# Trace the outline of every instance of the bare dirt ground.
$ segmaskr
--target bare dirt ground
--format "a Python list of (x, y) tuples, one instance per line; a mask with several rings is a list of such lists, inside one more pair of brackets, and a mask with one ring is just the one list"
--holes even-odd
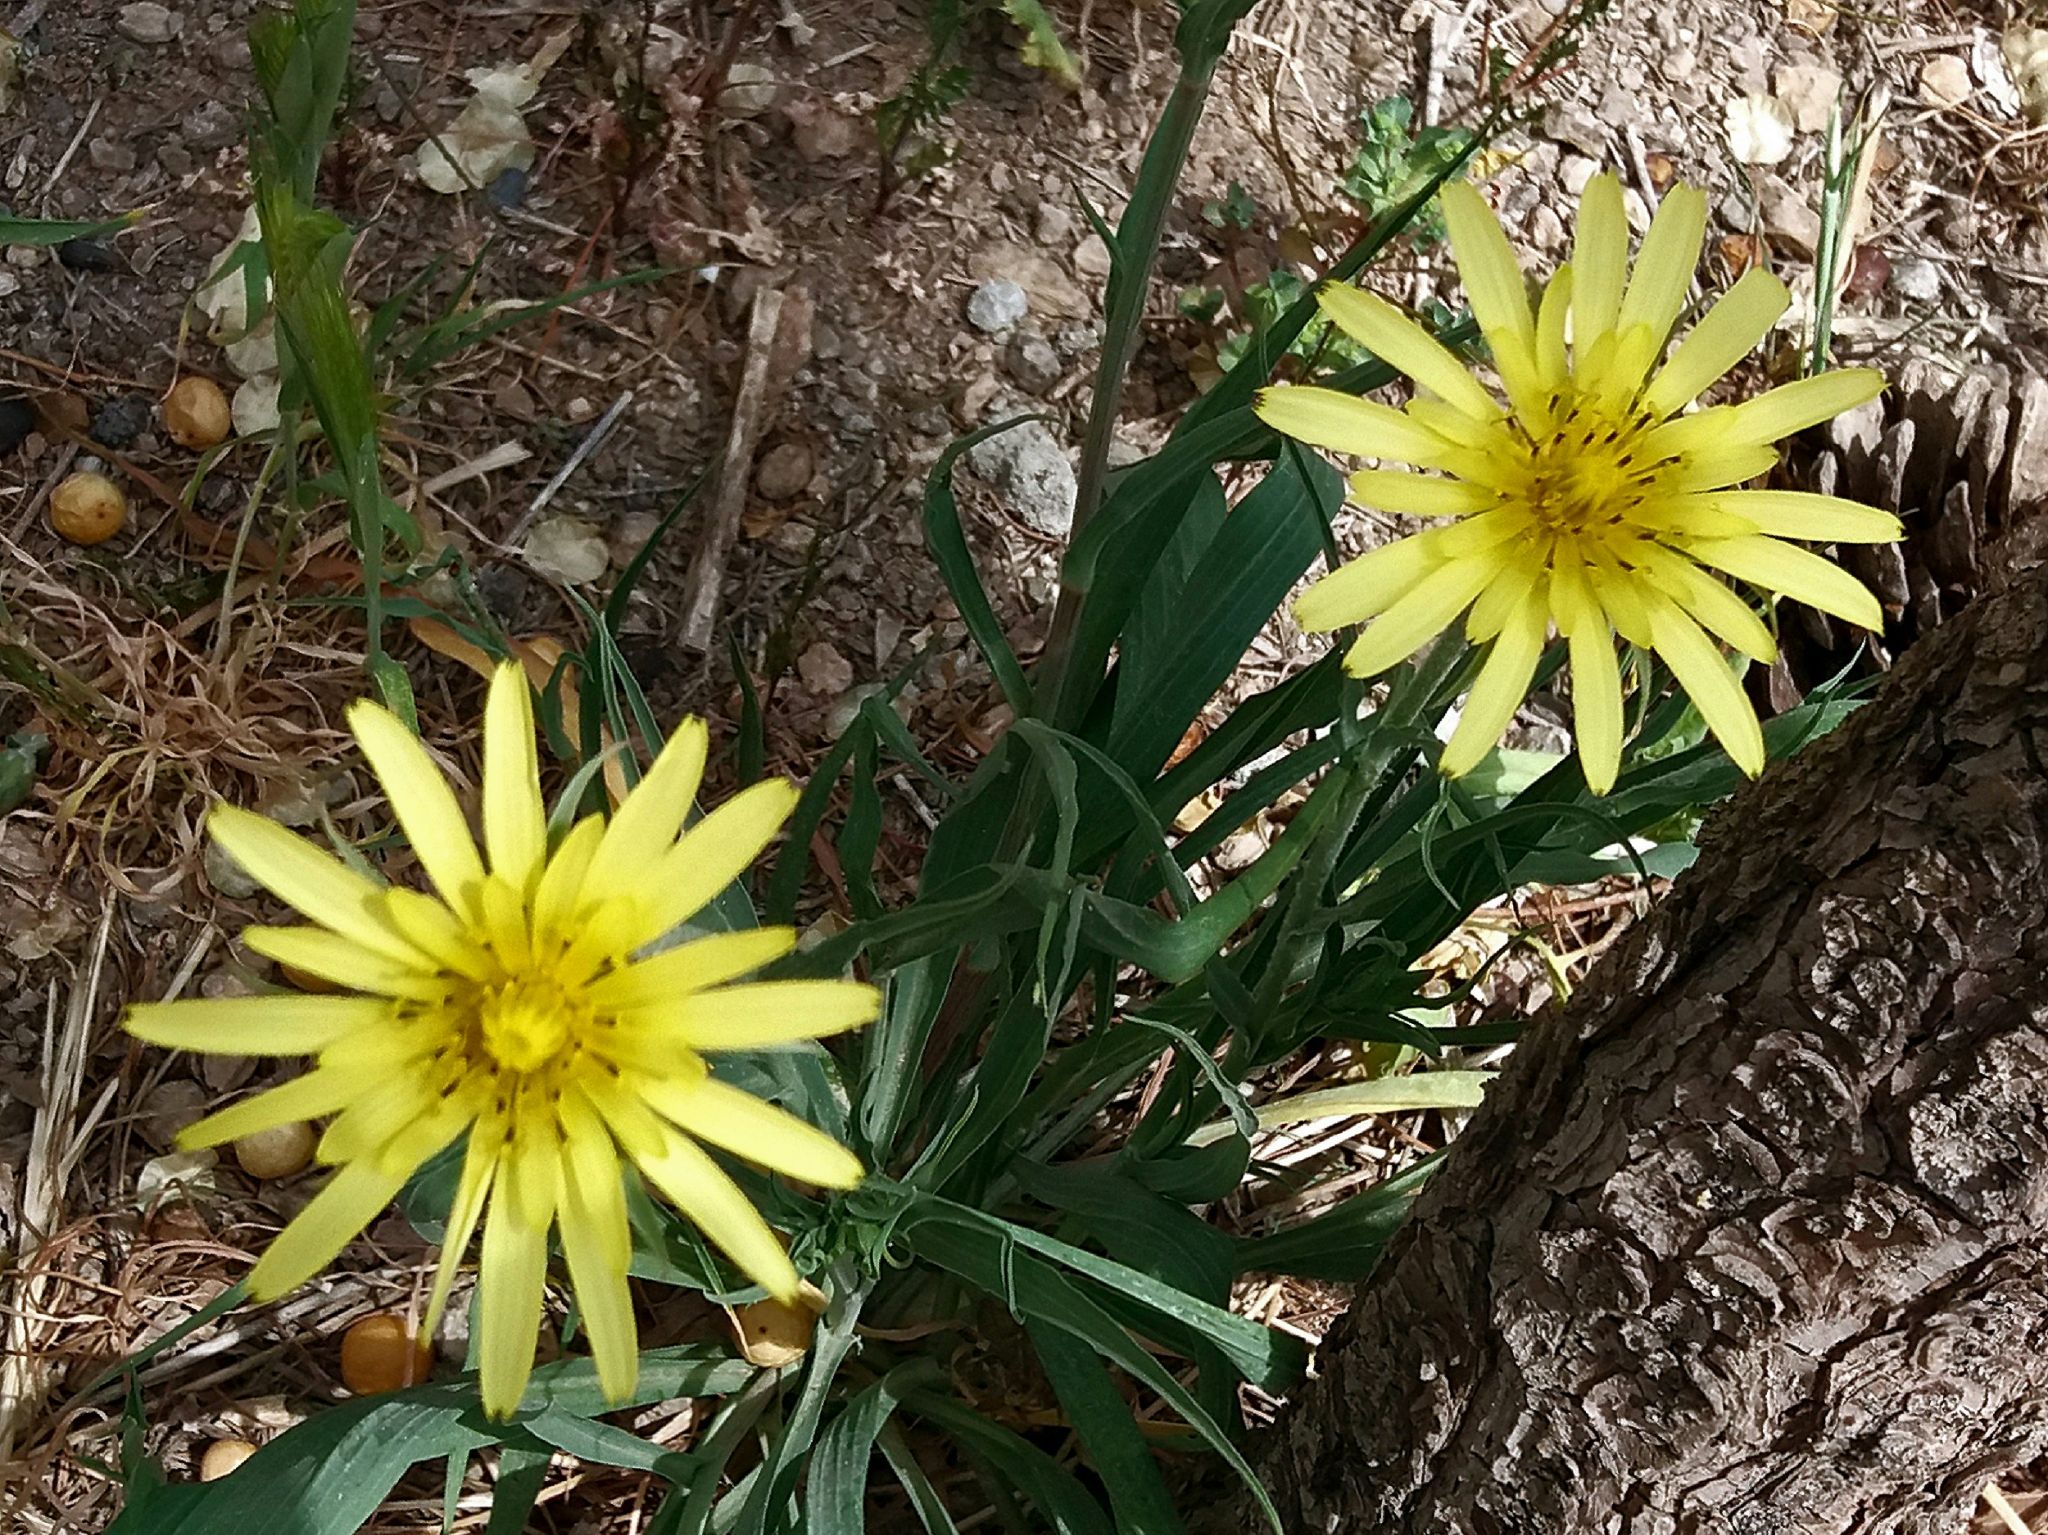
[[(710, 576), (719, 611), (700, 645), (685, 605), (712, 495), (692, 503), (633, 599), (626, 654), (664, 717), (694, 709), (729, 727), (739, 711), (729, 639), (764, 695), (771, 767), (801, 777), (868, 688), (910, 668), (902, 706), (937, 761), (967, 770), (1004, 720), (919, 535), (922, 477), (955, 435), (1020, 411), (1043, 411), (1056, 458), (1086, 412), (1107, 252), (1078, 210), (1077, 189), (1115, 218), (1172, 73), (1169, 8), (1096, 0), (1058, 10), (1084, 82), (1072, 92), (1022, 64), (996, 21), (968, 33), (972, 89), (941, 131), (951, 161), (885, 199), (872, 118), (925, 55), (920, 7), (855, 0), (364, 5), (353, 82), (320, 191), (361, 236), (350, 282), (371, 307), (442, 259), (420, 306), (448, 305), (473, 263), (472, 302), (535, 300), (652, 265), (676, 270), (499, 334), (396, 393), (386, 473), (437, 551), (460, 553), (485, 611), (514, 636), (576, 643), (572, 591), (594, 601), (725, 446), (750, 352), (774, 351), (734, 544)], [(10, 1254), (0, 1423), (8, 1529), (96, 1531), (111, 1514), (116, 1401), (77, 1399), (89, 1377), (214, 1295), (309, 1193), (306, 1179), (258, 1183), (230, 1163), (185, 1168), (186, 1193), (165, 1197), (163, 1152), (179, 1124), (255, 1079), (256, 1062), (191, 1064), (130, 1047), (112, 1026), (121, 1004), (173, 990), (232, 994), (256, 973), (228, 937), (260, 904), (202, 851), (199, 817), (215, 796), (346, 831), (373, 805), (335, 727), (362, 680), (360, 613), (336, 603), (361, 581), (339, 526), (289, 522), (260, 483), (265, 443), (238, 439), (201, 478), (152, 413), (181, 372), (239, 380), (188, 304), (244, 221), (250, 1), (15, 3), (21, 81), (0, 119), (0, 198), (18, 215), (86, 218), (147, 206), (141, 227), (92, 252), (7, 251), (0, 263), (0, 391), (34, 401), (40, 424), (0, 453), (0, 724), (51, 738), (26, 798), (0, 822), (0, 1250)], [(1806, 0), (1617, 5), (1486, 161), (1492, 195), (1537, 268), (1564, 258), (1574, 195), (1597, 167), (1618, 168), (1642, 217), (1673, 177), (1707, 187), (1715, 210), (1708, 285), (1761, 258), (1811, 299), (1826, 108), (1838, 91), (1891, 91), (1856, 277), (1835, 327), (1841, 355), (1888, 368), (2034, 370), (2048, 302), (2047, 141), (2029, 131), (1999, 45), (2014, 17), (1934, 2), (1878, 13)], [(1243, 289), (1358, 215), (1337, 191), (1369, 103), (1404, 94), (1424, 121), (1469, 122), (1490, 49), (1520, 53), (1556, 19), (1536, 1), (1271, 0), (1253, 13), (1225, 66), (1168, 238), (1122, 436), (1134, 455), (1157, 446), (1222, 337), (1181, 313), (1183, 288)], [(339, 1393), (334, 1340), (353, 1316), (413, 1296), (424, 1247), (394, 1216), (336, 1277), (145, 1374), (152, 1449), (179, 1475), (211, 1437), (270, 1434)], [(1058, 468), (986, 457), (962, 504), (1000, 614), (1027, 657), (1049, 621), (1061, 524)], [(526, 114), (538, 159), (520, 180), (448, 196), (422, 187), (411, 159), (471, 95), (465, 71), (526, 61), (557, 36), (567, 42)], [(43, 517), (54, 484), (97, 457), (133, 500), (127, 531), (90, 550), (57, 539)], [(538, 1515), (548, 1530), (636, 1529), (644, 1478), (564, 1466)], [(460, 757), (478, 689), (462, 662), (394, 627), (428, 729)], [(1768, 94), (1790, 145), (1769, 167), (1739, 165), (1729, 147), (1728, 106)], [(1373, 281), (1414, 303), (1453, 289), (1441, 251), (1403, 247)], [(1316, 1332), (1337, 1300), (1307, 1294), (1258, 1298), (1259, 1313)], [(907, 878), (922, 822), (904, 784), (883, 858)], [(969, 303), (991, 279), (1017, 283), (1027, 310), (991, 328)], [(424, 1492), (377, 1528), (435, 1528), (439, 1503)], [(1242, 228), (1204, 213), (1236, 181), (1253, 202)], [(1305, 652), (1280, 628), (1255, 661), (1277, 674)], [(647, 1341), (672, 1341), (714, 1320), (679, 1306)], [(753, 335), (763, 293), (781, 295), (780, 337)], [(419, 590), (440, 607), (461, 603), (445, 576)], [(1559, 946), (1589, 958), (1599, 929)]]

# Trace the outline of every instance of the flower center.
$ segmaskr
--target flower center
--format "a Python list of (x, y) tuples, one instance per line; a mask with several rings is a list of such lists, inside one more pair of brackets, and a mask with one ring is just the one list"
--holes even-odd
[(1565, 397), (1548, 434), (1529, 440), (1522, 500), (1544, 531), (1558, 537), (1580, 537), (1629, 522), (1631, 511), (1651, 493), (1661, 468), (1644, 453), (1641, 438), (1651, 423), (1645, 416), (1618, 412), (1592, 399)]
[(514, 980), (484, 997), (477, 1010), (484, 1046), (500, 1067), (518, 1073), (535, 1072), (563, 1052), (571, 1040), (572, 1004), (556, 987), (527, 980)]

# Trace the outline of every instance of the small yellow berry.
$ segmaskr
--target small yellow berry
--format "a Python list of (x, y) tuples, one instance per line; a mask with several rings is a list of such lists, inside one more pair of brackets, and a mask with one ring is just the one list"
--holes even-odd
[(393, 1313), (376, 1313), (357, 1320), (344, 1336), (341, 1348), (341, 1376), (346, 1387), (357, 1395), (375, 1395), (426, 1381), (431, 1373), (432, 1351), (425, 1340), (414, 1340), (403, 1317)]
[(81, 545), (97, 545), (116, 535), (125, 526), (128, 510), (126, 498), (118, 487), (104, 475), (92, 472), (78, 472), (67, 477), (52, 494), (48, 516), (52, 529), (70, 542)]
[(176, 443), (188, 449), (202, 450), (213, 447), (226, 439), (232, 427), (231, 407), (221, 389), (212, 380), (197, 376), (189, 376), (177, 381), (163, 401), (162, 414), (167, 431)]
[(309, 1124), (299, 1121), (276, 1126), (250, 1133), (235, 1141), (233, 1148), (237, 1162), (250, 1176), (262, 1179), (282, 1179), (301, 1171), (311, 1160), (316, 1142), (315, 1132)]
[(231, 1438), (212, 1441), (204, 1450), (199, 1466), (199, 1479), (203, 1482), (213, 1482), (227, 1476), (257, 1452), (257, 1446), (244, 1439)]

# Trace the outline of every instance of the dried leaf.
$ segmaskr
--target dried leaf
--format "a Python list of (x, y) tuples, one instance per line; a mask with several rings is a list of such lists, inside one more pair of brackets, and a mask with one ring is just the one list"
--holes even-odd
[(535, 162), (535, 147), (521, 115), (537, 94), (542, 79), (567, 46), (572, 34), (566, 30), (547, 41), (527, 64), (469, 71), (467, 76), (476, 93), (452, 122), (420, 147), (414, 161), (423, 184), (447, 195), (485, 186), (507, 169), (527, 169)]

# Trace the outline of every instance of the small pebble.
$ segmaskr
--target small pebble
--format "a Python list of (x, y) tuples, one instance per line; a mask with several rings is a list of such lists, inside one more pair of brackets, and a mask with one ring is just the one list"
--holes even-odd
[(288, 1177), (304, 1169), (312, 1159), (317, 1137), (312, 1127), (305, 1122), (296, 1121), (248, 1134), (235, 1141), (233, 1148), (236, 1159), (244, 1171), (253, 1177), (268, 1180)]
[(787, 501), (801, 494), (809, 483), (814, 471), (814, 460), (810, 449), (800, 442), (785, 442), (769, 450), (762, 458), (756, 470), (755, 485), (761, 496), (774, 501)]
[(341, 1348), (340, 1370), (345, 1386), (356, 1395), (374, 1395), (425, 1381), (431, 1373), (433, 1354), (426, 1340), (413, 1340), (403, 1318), (393, 1313), (374, 1313), (355, 1322), (344, 1336)]
[(969, 323), (987, 334), (997, 334), (1010, 330), (1024, 319), (1029, 309), (1028, 297), (1021, 286), (1007, 279), (995, 279), (980, 284), (970, 297), (967, 308)]
[(152, 413), (151, 403), (147, 398), (139, 396), (120, 396), (98, 402), (90, 418), (89, 434), (93, 441), (106, 448), (119, 451), (129, 447), (149, 425)]
[(115, 253), (111, 242), (103, 239), (75, 238), (61, 243), (57, 248), (57, 255), (61, 264), (74, 271), (100, 273), (111, 271), (115, 265)]
[(257, 1452), (257, 1447), (246, 1440), (237, 1438), (212, 1441), (203, 1453), (199, 1467), (199, 1481), (211, 1483), (227, 1476)]

